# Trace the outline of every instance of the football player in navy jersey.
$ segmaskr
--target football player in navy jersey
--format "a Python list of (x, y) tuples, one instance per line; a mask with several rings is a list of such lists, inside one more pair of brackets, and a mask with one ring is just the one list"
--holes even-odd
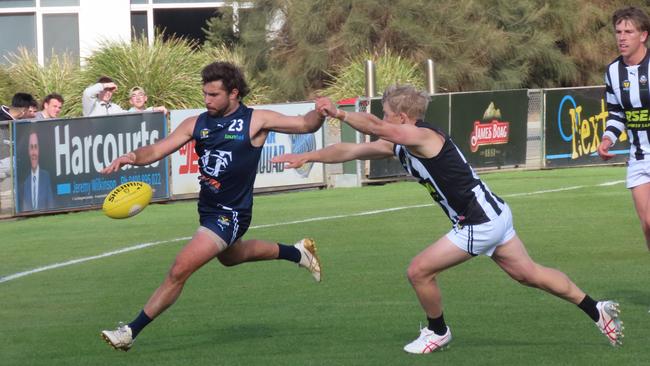
[(606, 90), (605, 95), (608, 113), (605, 131), (598, 149), (599, 156), (604, 160), (608, 160), (616, 156), (609, 151), (622, 133), (626, 131), (630, 141), (630, 148), (626, 182), (626, 187), (631, 191), (637, 214), (640, 220), (648, 250), (650, 250), (650, 95), (649, 78), (650, 56), (646, 45), (650, 28), (650, 17), (641, 9), (634, 7), (624, 7), (613, 13), (612, 22), (615, 32), (617, 46), (620, 54), (607, 68), (605, 75)]
[(379, 159), (395, 155), (408, 173), (418, 179), (444, 211), (452, 223), (452, 229), (444, 236), (426, 248), (412, 260), (407, 272), (408, 278), (428, 319), (428, 326), (422, 329), (418, 338), (404, 347), (405, 352), (420, 354), (432, 352), (446, 347), (452, 339), (451, 331), (444, 321), (440, 290), (437, 283), (437, 274), (479, 255), (487, 255), (512, 278), (527, 286), (536, 287), (575, 304), (587, 314), (614, 346), (622, 343), (622, 323), (619, 319), (618, 303), (611, 301), (595, 301), (575, 285), (563, 272), (537, 264), (531, 259), (513, 227), (511, 212), (507, 204), (481, 181), (458, 148), (443, 131), (426, 126), (423, 120), (430, 99), (428, 95), (408, 85), (393, 85), (386, 89), (382, 100), (384, 116), (382, 121), (373, 114), (341, 111), (327, 98), (317, 99), (317, 109), (331, 117), (338, 118), (362, 133), (375, 135), (379, 140), (366, 143), (338, 143), (322, 149), (299, 154), (288, 154), (275, 157), (273, 161), (286, 163), (289, 168), (299, 167), (307, 162), (339, 163), (355, 159)]
[(197, 270), (215, 257), (225, 266), (234, 266), (245, 262), (278, 259), (291, 261), (309, 270), (316, 281), (321, 282), (320, 265), (312, 239), (303, 239), (294, 245), (287, 245), (255, 239), (242, 240), (252, 219), (253, 187), (263, 145), (270, 131), (295, 134), (311, 133), (321, 128), (324, 118), (316, 109), (302, 116), (287, 116), (273, 111), (248, 108), (241, 101), (250, 91), (239, 67), (225, 62), (215, 62), (202, 69), (203, 94), (207, 111), (199, 115), (185, 119), (170, 135), (152, 145), (144, 146), (119, 157), (103, 170), (104, 175), (116, 172), (124, 165), (148, 165), (171, 154), (191, 140), (195, 140), (200, 172), (200, 188), (198, 207), (200, 225), (192, 238), (178, 254), (162, 284), (153, 293), (138, 316), (130, 324), (121, 324), (114, 330), (103, 330), (100, 335), (114, 348), (127, 351), (132, 347), (134, 339), (143, 328), (175, 302), (189, 277)]

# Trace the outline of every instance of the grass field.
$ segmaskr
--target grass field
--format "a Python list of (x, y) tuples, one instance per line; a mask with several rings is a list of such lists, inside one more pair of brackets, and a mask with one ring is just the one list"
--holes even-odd
[[(316, 239), (323, 264), (323, 282), (317, 285), (306, 271), (281, 260), (224, 268), (216, 261), (203, 267), (190, 280), (178, 302), (142, 332), (130, 353), (111, 350), (98, 336), (101, 329), (114, 327), (118, 321), (131, 321), (163, 278), (175, 255), (198, 225), (194, 201), (151, 205), (142, 214), (127, 220), (110, 220), (97, 211), (0, 222), (0, 298), (0, 365), (444, 365), (650, 365), (650, 260), (628, 190), (623, 187), (624, 167), (604, 167), (542, 171), (489, 173), (481, 175), (494, 191), (507, 200), (513, 210), (516, 229), (534, 259), (543, 264), (561, 269), (594, 298), (612, 298), (620, 301), (625, 328), (624, 347), (613, 349), (590, 320), (576, 306), (512, 281), (486, 257), (479, 257), (440, 275), (446, 318), (455, 336), (449, 351), (420, 356), (404, 354), (402, 346), (416, 337), (425, 318), (404, 274), (411, 258), (449, 229), (449, 221), (418, 184), (408, 182), (369, 187), (299, 192), (256, 197), (254, 222), (247, 236), (292, 243), (305, 235)], [(155, 243), (148, 247), (15, 277), (6, 277), (57, 263), (95, 256), (144, 243)]]

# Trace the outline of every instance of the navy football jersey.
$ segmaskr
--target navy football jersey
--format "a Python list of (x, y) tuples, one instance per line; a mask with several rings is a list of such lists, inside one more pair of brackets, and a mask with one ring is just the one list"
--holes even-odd
[(458, 224), (471, 225), (485, 223), (501, 214), (505, 202), (492, 193), (486, 185), (481, 181), (458, 148), (448, 136), (438, 129), (429, 127), (421, 121), (417, 121), (416, 126), (431, 129), (442, 135), (445, 140), (442, 148), (438, 155), (432, 158), (421, 158), (411, 154), (405, 146), (395, 144), (394, 149), (395, 154), (406, 171), (413, 176), (427, 189), (432, 197), (441, 207), (454, 225)]
[(212, 117), (206, 112), (198, 116), (193, 133), (193, 137), (196, 142), (195, 150), (199, 158), (198, 163), (201, 176), (199, 177), (201, 185), (199, 197), (199, 211), (224, 208), (244, 212), (252, 210), (253, 198), (253, 189), (262, 147), (254, 147), (251, 143), (249, 132), (253, 110), (240, 103), (239, 108), (232, 114), (222, 117)]

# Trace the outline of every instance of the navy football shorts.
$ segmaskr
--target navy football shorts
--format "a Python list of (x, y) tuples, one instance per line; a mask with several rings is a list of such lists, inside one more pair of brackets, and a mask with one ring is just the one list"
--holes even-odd
[(252, 217), (249, 211), (244, 213), (224, 207), (220, 209), (212, 209), (208, 210), (204, 208), (199, 210), (200, 220), (200, 225), (208, 229), (218, 235), (229, 247), (245, 234), (249, 227)]

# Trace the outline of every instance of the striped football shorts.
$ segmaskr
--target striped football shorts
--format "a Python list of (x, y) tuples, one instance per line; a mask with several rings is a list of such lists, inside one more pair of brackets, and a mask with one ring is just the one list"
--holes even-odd
[(491, 256), (497, 247), (507, 242), (515, 236), (515, 232), (512, 221), (512, 214), (507, 203), (498, 217), (486, 223), (474, 225), (455, 225), (446, 235), (457, 247), (473, 256), (480, 255), (484, 255)]

